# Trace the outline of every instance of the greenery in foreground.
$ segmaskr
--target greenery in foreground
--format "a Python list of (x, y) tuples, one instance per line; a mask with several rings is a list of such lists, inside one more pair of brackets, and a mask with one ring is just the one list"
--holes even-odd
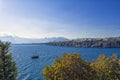
[(56, 58), (53, 64), (54, 65), (47, 66), (45, 67), (43, 72), (42, 75), (47, 80), (120, 80), (120, 62), (118, 58), (115, 54), (110, 57), (106, 57), (105, 55), (99, 55), (97, 59), (96, 61), (95, 59), (95, 61), (91, 63), (89, 61), (89, 63), (82, 59), (80, 55), (78, 54), (72, 53), (70, 54), (65, 54), (61, 57)]
[(12, 58), (11, 54), (7, 51), (10, 51), (8, 50), (10, 45), (11, 44), (7, 42), (3, 43), (5, 42), (0, 42), (0, 80), (17, 80), (17, 68), (15, 63)]

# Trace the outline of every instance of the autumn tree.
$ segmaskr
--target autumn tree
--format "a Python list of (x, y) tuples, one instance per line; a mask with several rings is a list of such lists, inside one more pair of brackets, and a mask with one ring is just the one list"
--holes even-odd
[(54, 65), (47, 66), (45, 67), (43, 72), (42, 74), (46, 80), (97, 80), (96, 72), (94, 71), (86, 61), (82, 60), (79, 54), (76, 54), (73, 53), (69, 54), (65, 54), (61, 57), (56, 58), (53, 64)]
[(0, 42), (0, 80), (17, 80), (17, 70), (15, 62), (14, 62), (12, 57), (11, 54), (10, 55), (8, 48), (9, 50), (10, 43), (6, 42)]
[(118, 63), (118, 59), (116, 55), (114, 55), (111, 57), (107, 57), (104, 55), (100, 55), (95, 62), (90, 65), (97, 71), (97, 75), (99, 76), (99, 80), (120, 80), (120, 64)]

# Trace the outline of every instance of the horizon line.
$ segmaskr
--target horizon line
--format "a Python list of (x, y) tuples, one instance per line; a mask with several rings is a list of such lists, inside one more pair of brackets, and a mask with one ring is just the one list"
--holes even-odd
[(86, 38), (109, 38), (120, 37), (120, 36), (113, 36), (101, 37), (82, 37), (70, 38), (63, 36), (59, 36), (47, 37), (37, 37), (39, 38), (35, 37), (35, 38), (30, 37), (26, 37), (13, 35), (0, 35), (0, 37), (8, 37), (6, 36), (13, 37), (23, 38), (32, 39), (39, 39), (52, 38), (60, 38), (73, 39)]

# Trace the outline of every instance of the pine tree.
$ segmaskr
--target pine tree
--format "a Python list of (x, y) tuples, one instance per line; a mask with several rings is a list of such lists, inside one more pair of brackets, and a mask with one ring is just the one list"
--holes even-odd
[(16, 64), (13, 60), (13, 59), (10, 53), (9, 52), (10, 43), (6, 42), (0, 42), (0, 80), (17, 80), (17, 69)]

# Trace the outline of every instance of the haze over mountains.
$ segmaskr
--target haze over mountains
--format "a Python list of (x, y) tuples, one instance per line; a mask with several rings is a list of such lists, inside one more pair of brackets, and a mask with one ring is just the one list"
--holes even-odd
[(69, 39), (62, 37), (58, 37), (44, 38), (35, 39), (29, 38), (25, 38), (14, 36), (0, 36), (0, 40), (3, 41), (7, 41), (13, 43), (43, 43), (57, 41), (65, 41)]
[[(83, 41), (87, 39), (88, 40), (92, 40), (96, 39), (94, 40), (99, 39), (101, 38), (80, 38), (74, 39), (70, 39), (63, 37), (58, 37), (44, 38), (40, 38), (36, 39), (30, 38), (24, 38), (16, 36), (6, 35), (8, 36), (0, 36), (0, 40), (3, 41), (7, 41), (13, 43), (14, 44), (18, 43), (16, 44), (25, 43), (43, 43), (52, 42), (65, 41), (70, 40)], [(113, 38), (120, 39), (120, 35), (119, 37), (114, 37), (102, 38), (104, 39)]]

